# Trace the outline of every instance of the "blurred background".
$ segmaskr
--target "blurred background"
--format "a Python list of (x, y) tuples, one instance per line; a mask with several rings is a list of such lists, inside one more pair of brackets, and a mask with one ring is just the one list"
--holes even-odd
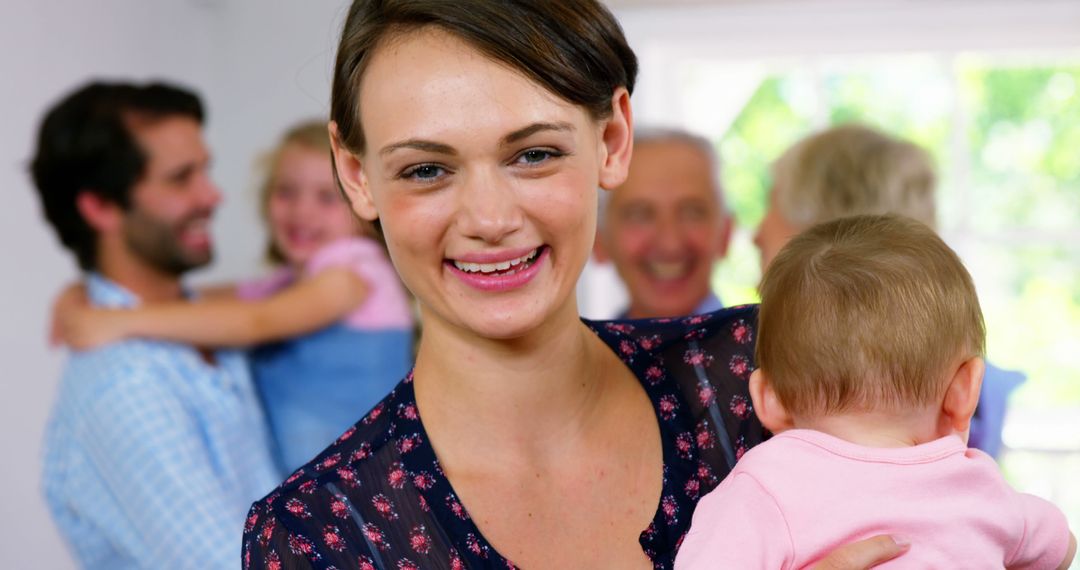
[[(1080, 326), (1080, 2), (1073, 0), (745, 0), (610, 0), (642, 64), (634, 105), (638, 124), (683, 126), (715, 141), (724, 162), (723, 182), (739, 227), (728, 257), (715, 271), (714, 286), (726, 304), (754, 302), (759, 260), (750, 238), (765, 209), (770, 162), (800, 137), (833, 123), (858, 120), (913, 140), (933, 152), (940, 173), (939, 230), (965, 261), (976, 280), (988, 326), (988, 351), (997, 365), (1023, 371), (1029, 379), (1012, 397), (1001, 464), (1014, 487), (1051, 499), (1067, 512), (1074, 532), (1080, 528)], [(4, 277), (0, 299), (3, 396), (0, 400), (0, 568), (73, 568), (72, 561), (49, 519), (39, 489), (41, 437), (65, 353), (47, 346), (47, 313), (53, 294), (78, 273), (43, 220), (26, 169), (41, 112), (61, 95), (91, 77), (169, 79), (199, 90), (210, 111), (206, 134), (215, 158), (214, 173), (226, 196), (214, 223), (217, 257), (213, 267), (195, 276), (196, 283), (258, 275), (264, 236), (256, 213), (254, 160), (288, 124), (327, 113), (332, 54), (347, 3), (342, 0), (176, 0), (166, 3), (131, 0), (6, 0), (0, 8), (0, 65), (7, 87), (0, 88), (0, 184), (7, 202), (0, 210), (0, 262)], [(626, 299), (610, 267), (590, 265), (578, 289), (586, 316), (609, 317)]]

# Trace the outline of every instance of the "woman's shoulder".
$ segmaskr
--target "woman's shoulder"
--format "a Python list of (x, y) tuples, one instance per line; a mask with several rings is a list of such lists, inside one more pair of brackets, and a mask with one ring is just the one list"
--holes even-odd
[[(245, 524), (243, 554), (253, 567), (428, 568), (424, 561), (440, 567), (463, 567), (460, 556), (465, 556), (469, 537), (446, 526), (451, 518), (459, 527), (466, 524), (467, 515), (449, 488), (432, 452), (425, 441), (409, 377), (392, 393), (311, 462), (295, 472), (281, 486), (252, 506)], [(441, 500), (428, 502), (437, 492)]]
[(722, 309), (711, 313), (677, 318), (599, 322), (586, 322), (637, 377), (654, 403), (662, 425), (671, 424), (662, 434), (671, 440), (681, 456), (701, 458), (726, 472), (746, 450), (763, 440), (766, 434), (753, 413), (748, 387), (749, 376), (755, 368), (754, 354), (757, 318), (757, 305), (748, 305)]
[(756, 339), (757, 305), (741, 305), (703, 314), (673, 318), (603, 321), (583, 321), (631, 367), (643, 360), (660, 360), (669, 368), (680, 363), (692, 367), (697, 366), (712, 367), (719, 356), (739, 356), (730, 363), (739, 375), (752, 371), (753, 360), (742, 361), (743, 357), (752, 359)]

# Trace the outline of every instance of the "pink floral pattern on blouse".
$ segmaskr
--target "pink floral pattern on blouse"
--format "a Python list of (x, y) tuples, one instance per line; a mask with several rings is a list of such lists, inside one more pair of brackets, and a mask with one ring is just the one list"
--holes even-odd
[[(410, 374), (378, 405), (310, 463), (294, 473), (279, 488), (252, 506), (244, 528), (243, 569), (292, 569), (508, 569), (516, 567), (486, 542), (442, 471), (421, 423)], [(766, 437), (752, 410), (746, 384), (753, 367), (756, 308), (749, 305), (686, 318), (586, 323), (637, 376), (654, 405), (663, 443), (664, 472), (662, 495), (651, 524), (640, 533), (640, 546), (657, 568), (672, 568), (675, 553), (687, 530), (697, 501), (718, 484), (747, 449)]]

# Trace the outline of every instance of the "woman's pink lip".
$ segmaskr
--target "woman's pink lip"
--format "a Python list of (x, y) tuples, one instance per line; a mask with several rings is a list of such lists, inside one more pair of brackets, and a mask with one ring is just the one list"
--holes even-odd
[(514, 260), (525, 256), (540, 248), (535, 246), (530, 248), (521, 248), (491, 252), (479, 252), (467, 253), (460, 256), (450, 258), (451, 262), (456, 261), (466, 263), (489, 264), (497, 263)]
[[(479, 273), (471, 273), (460, 270), (451, 262), (446, 262), (445, 266), (464, 283), (481, 291), (494, 292), (508, 291), (522, 287), (529, 283), (540, 271), (544, 263), (549, 256), (550, 248), (542, 248), (538, 256), (531, 263), (529, 267), (509, 275), (486, 275)], [(526, 253), (533, 250), (525, 250)]]

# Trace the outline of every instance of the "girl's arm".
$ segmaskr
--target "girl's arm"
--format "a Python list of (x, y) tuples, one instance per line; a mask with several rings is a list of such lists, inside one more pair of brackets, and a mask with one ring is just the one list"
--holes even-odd
[(291, 337), (315, 331), (341, 319), (360, 305), (367, 296), (367, 284), (350, 269), (332, 266), (265, 299), (256, 301), (220, 298), (190, 302), (182, 301), (149, 305), (131, 309), (114, 310), (86, 307), (64, 307), (59, 318), (62, 341), (77, 349), (89, 349), (113, 341), (134, 337), (147, 337), (206, 346), (244, 346)]
[(197, 288), (199, 299), (205, 301), (225, 299), (233, 299), (237, 297), (237, 286), (234, 284), (218, 284), (214, 285), (210, 285)]

